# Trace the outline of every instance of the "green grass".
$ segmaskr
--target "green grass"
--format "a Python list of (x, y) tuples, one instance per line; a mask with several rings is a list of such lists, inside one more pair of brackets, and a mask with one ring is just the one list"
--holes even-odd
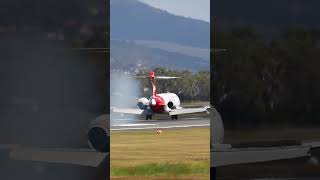
[(136, 166), (132, 167), (111, 167), (111, 176), (175, 176), (193, 174), (208, 174), (210, 173), (210, 169), (209, 160), (207, 163), (199, 164), (193, 164), (193, 165), (182, 163), (174, 163), (176, 164), (168, 163), (150, 163)]
[(210, 137), (210, 127), (203, 127), (201, 128), (191, 128), (169, 129), (163, 129), (163, 134), (156, 134), (155, 130), (145, 131), (137, 131), (111, 132), (111, 149), (110, 153), (111, 173), (111, 179), (120, 180), (143, 180), (147, 179), (160, 180), (173, 180), (171, 179), (196, 180), (209, 179), (210, 173)]

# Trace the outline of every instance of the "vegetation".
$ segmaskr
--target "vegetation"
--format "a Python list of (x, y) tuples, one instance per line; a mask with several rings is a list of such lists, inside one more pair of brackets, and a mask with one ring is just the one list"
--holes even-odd
[(232, 32), (217, 32), (214, 40), (211, 39), (215, 47), (220, 47), (227, 48), (227, 52), (220, 54), (211, 57), (212, 64), (211, 69), (212, 73), (211, 82), (211, 100), (221, 113), (227, 127), (235, 128), (242, 127), (265, 127), (271, 124), (286, 125), (311, 125), (320, 124), (319, 118), (320, 118), (319, 104), (320, 96), (319, 92), (320, 88), (320, 54), (319, 47), (320, 31), (307, 29), (296, 27), (288, 28), (279, 35), (268, 37), (260, 35), (252, 28), (248, 27), (233, 30)]

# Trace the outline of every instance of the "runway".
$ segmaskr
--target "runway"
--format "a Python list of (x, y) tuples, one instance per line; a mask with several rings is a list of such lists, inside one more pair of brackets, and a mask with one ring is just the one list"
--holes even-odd
[(113, 131), (122, 131), (139, 130), (160, 129), (182, 128), (201, 127), (206, 127), (210, 126), (210, 119), (208, 118), (183, 118), (176, 120), (166, 119), (160, 120), (140, 120), (120, 119), (113, 119), (111, 125), (110, 130)]

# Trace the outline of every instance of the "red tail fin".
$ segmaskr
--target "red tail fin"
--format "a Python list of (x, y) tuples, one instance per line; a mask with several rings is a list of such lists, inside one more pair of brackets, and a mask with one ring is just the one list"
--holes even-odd
[(152, 70), (149, 74), (150, 79), (152, 86), (152, 96), (158, 95), (157, 94), (155, 82), (155, 74)]

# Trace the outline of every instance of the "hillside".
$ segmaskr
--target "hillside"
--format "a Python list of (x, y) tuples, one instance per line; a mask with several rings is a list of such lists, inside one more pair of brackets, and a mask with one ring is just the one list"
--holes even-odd
[(140, 40), (157, 41), (172, 42), (178, 44), (204, 48), (209, 48), (209, 44), (210, 30), (209, 23), (202, 21), (183, 17), (174, 15), (162, 10), (154, 8), (137, 0), (111, 0), (111, 15), (110, 19), (111, 27), (111, 39), (132, 40)]
[(164, 67), (169, 69), (188, 70), (194, 71), (205, 70), (209, 70), (209, 55), (210, 31), (209, 23), (202, 21), (174, 15), (162, 10), (150, 6), (137, 0), (110, 0), (110, 7), (111, 41), (111, 68), (114, 70), (121, 70), (133, 72), (140, 68), (146, 68), (150, 69), (158, 67)]
[(194, 71), (205, 70), (209, 70), (210, 65), (209, 60), (205, 60), (201, 58), (190, 56), (175, 52), (170, 52), (156, 48), (150, 48), (146, 46), (137, 44), (133, 41), (118, 41), (112, 40), (110, 44), (111, 44), (111, 57), (110, 59), (111, 69), (116, 70), (121, 70), (125, 71), (134, 72), (139, 69), (145, 69), (143, 68), (152, 69), (158, 67), (164, 67), (169, 69), (186, 70)]

